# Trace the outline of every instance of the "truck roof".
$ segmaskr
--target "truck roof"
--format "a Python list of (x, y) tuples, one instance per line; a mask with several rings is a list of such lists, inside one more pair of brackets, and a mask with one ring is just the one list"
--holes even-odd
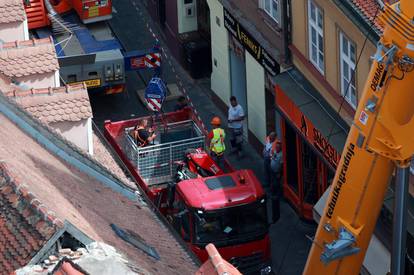
[[(263, 189), (259, 181), (251, 170), (240, 170), (233, 172), (218, 176), (199, 178), (182, 181), (177, 184), (177, 190), (182, 196), (189, 206), (206, 210), (214, 210), (253, 202), (264, 195)], [(241, 179), (244, 178), (244, 184)]]

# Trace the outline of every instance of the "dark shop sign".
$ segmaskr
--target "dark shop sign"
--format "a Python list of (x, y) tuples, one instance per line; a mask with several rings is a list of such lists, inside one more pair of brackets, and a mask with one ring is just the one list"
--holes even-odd
[(223, 7), (224, 15), (224, 26), (244, 47), (272, 76), (275, 76), (278, 70), (278, 64), (262, 46), (245, 30), (243, 26), (241, 26), (231, 14)]

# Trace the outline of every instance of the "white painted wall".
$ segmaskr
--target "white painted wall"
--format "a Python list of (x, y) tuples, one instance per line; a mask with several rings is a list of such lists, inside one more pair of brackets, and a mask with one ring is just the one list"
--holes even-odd
[(83, 150), (88, 153), (90, 152), (90, 141), (93, 137), (90, 137), (92, 130), (88, 130), (88, 128), (91, 128), (91, 124), (88, 119), (84, 119), (84, 120), (72, 122), (73, 121), (67, 121), (51, 123), (49, 125), (64, 137), (76, 145)]
[(92, 122), (92, 118), (88, 118), (87, 122), (88, 140), (88, 153), (91, 155), (93, 155), (94, 151), (93, 144), (93, 137)]
[[(210, 10), (211, 37), (212, 59), (211, 88), (215, 93), (223, 102), (227, 103), (231, 94), (230, 63), (228, 44), (228, 33), (224, 26), (224, 22), (223, 7), (218, 0), (207, 0)], [(220, 27), (217, 23), (217, 17), (220, 24)]]
[(265, 72), (262, 66), (245, 50), (246, 70), (246, 79), (247, 95), (248, 117), (248, 127), (251, 132), (255, 135), (257, 139), (263, 143), (266, 135), (266, 121), (265, 98)]
[(54, 80), (55, 84), (54, 87), (60, 87), (60, 76), (59, 71), (56, 71), (54, 76)]
[(15, 22), (3, 24), (0, 24), (0, 39), (5, 42), (21, 41), (26, 40), (29, 38), (27, 27), (27, 24), (24, 20), (24, 22)]
[(56, 80), (58, 80), (58, 78), (56, 78), (56, 75), (60, 75), (58, 71), (54, 71), (56, 72), (52, 72), (43, 74), (38, 74), (21, 77), (16, 77), (16, 80), (30, 88), (38, 89), (52, 87), (60, 87), (59, 83), (58, 81), (56, 86)]
[[(178, 33), (184, 33), (193, 31), (197, 31), (198, 28), (197, 23), (197, 5), (196, 0), (191, 0), (194, 2), (191, 4), (184, 4), (184, 0), (177, 0), (177, 7), (178, 29)], [(192, 16), (187, 16), (186, 13), (186, 7), (192, 7)]]
[(28, 27), (28, 23), (27, 18), (23, 23), (24, 39), (25, 40), (29, 40), (29, 34)]

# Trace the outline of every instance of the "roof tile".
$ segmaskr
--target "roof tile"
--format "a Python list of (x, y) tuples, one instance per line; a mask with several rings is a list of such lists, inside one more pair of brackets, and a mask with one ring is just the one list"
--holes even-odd
[[(31, 259), (33, 255), (39, 251), (41, 247), (57, 229), (56, 225), (42, 218), (40, 212), (33, 207), (27, 199), (32, 199), (32, 195), (25, 191), (25, 187), (19, 182), (18, 178), (13, 178), (6, 165), (0, 162), (0, 206), (2, 210), (0, 214), (0, 260), (0, 274), (9, 274), (18, 268), (27, 264)], [(37, 222), (33, 223), (34, 219), (30, 218), (35, 216)]]
[[(382, 21), (381, 23), (377, 15), (378, 15), (380, 11), (380, 6), (377, 0), (347, 0), (349, 1), (353, 4), (356, 10), (360, 12), (362, 16), (367, 22), (371, 24), (372, 28), (378, 33), (382, 33), (383, 29)], [(393, 0), (385, 0), (383, 1), (387, 4), (391, 4), (397, 1)]]
[(26, 18), (25, 9), (24, 11), (23, 1), (19, 0), (0, 0), (0, 23), (2, 23), (23, 22)]
[[(137, 207), (137, 202), (129, 200), (122, 195), (105, 186), (99, 181), (82, 172), (48, 151), (33, 138), (29, 136), (5, 116), (0, 113), (0, 135), (2, 139), (0, 146), (0, 158), (7, 162), (8, 167), (27, 184), (28, 188), (36, 197), (27, 202), (26, 208), (30, 208), (33, 213), (30, 217), (24, 218), (22, 213), (11, 207), (9, 202), (3, 198), (4, 194), (0, 192), (0, 236), (4, 236), (8, 240), (12, 234), (6, 226), (2, 225), (1, 221), (14, 221), (13, 226), (18, 229), (17, 224), (21, 223), (23, 228), (31, 235), (30, 239), (22, 233), (16, 233), (29, 244), (30, 254), (23, 260), (28, 261), (45, 242), (47, 232), (35, 230), (37, 223), (41, 221), (50, 225), (37, 210), (44, 204), (48, 209), (56, 212), (56, 216), (63, 220), (67, 220), (92, 239), (101, 241), (111, 245), (128, 257), (132, 264), (138, 266), (152, 274), (194, 274), (195, 265), (164, 226), (162, 226), (150, 209), (144, 206)], [(123, 229), (132, 231), (140, 235), (145, 242), (156, 249), (162, 259), (156, 262), (140, 250), (135, 248), (118, 237), (111, 228), (110, 224), (115, 224)], [(12, 271), (11, 262), (18, 263), (15, 259), (23, 256), (15, 256), (7, 258), (2, 250), (12, 249), (17, 254), (19, 248), (14, 249), (0, 243), (0, 270)], [(30, 225), (28, 221), (32, 216), (37, 219), (35, 225)], [(10, 210), (14, 210), (10, 217), (4, 218)], [(9, 185), (10, 179), (1, 185)], [(2, 228), (9, 234), (3, 234)], [(42, 125), (33, 120), (39, 127)], [(50, 140), (56, 139), (61, 140), (57, 136)], [(38, 247), (34, 249), (36, 241)], [(26, 96), (35, 98), (37, 96)]]
[[(86, 86), (83, 84), (76, 84), (63, 87), (44, 89), (33, 89), (29, 91), (25, 90), (16, 90), (5, 93), (6, 95), (12, 98), (25, 109), (40, 120), (47, 123), (66, 121), (78, 121), (92, 117), (92, 112)], [(80, 110), (84, 110), (81, 113)]]
[(53, 42), (51, 38), (46, 38), (42, 39), (36, 40), (35, 39), (24, 41), (16, 41), (2, 44), (2, 50), (0, 50), (0, 73), (1, 73), (8, 77), (19, 77), (40, 74), (57, 71), (59, 67)]

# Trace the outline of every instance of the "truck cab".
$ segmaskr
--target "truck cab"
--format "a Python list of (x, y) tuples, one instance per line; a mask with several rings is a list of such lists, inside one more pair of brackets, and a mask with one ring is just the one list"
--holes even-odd
[(172, 213), (169, 218), (178, 232), (201, 261), (206, 261), (208, 257), (205, 247), (208, 243), (214, 243), (221, 255), (244, 274), (257, 274), (270, 259), (270, 247), (268, 233), (268, 225), (266, 203), (266, 197), (258, 180), (251, 170), (240, 170), (234, 172), (212, 177), (191, 179), (179, 182), (176, 186), (173, 205), (171, 207)]

